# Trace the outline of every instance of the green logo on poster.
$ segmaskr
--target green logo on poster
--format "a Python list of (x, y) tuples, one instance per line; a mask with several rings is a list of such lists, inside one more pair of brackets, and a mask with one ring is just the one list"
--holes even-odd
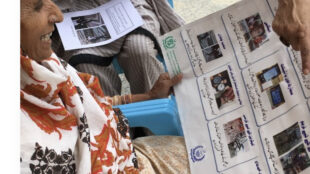
[(170, 49), (175, 47), (175, 42), (176, 42), (173, 38), (172, 36), (170, 36), (166, 37), (163, 41), (163, 44), (166, 49)]

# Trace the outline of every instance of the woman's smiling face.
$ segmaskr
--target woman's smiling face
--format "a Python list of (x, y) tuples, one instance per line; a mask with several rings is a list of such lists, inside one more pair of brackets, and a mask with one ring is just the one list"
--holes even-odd
[(51, 35), (54, 30), (54, 24), (63, 20), (63, 16), (59, 8), (50, 0), (21, 0), (21, 8), (20, 31), (20, 42), (23, 53), (27, 55), (31, 58), (39, 62), (48, 57), (52, 54), (51, 43), (51, 38), (50, 40)]

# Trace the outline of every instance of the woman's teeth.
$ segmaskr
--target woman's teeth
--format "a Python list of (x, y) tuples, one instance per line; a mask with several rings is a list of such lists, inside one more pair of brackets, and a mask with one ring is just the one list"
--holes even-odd
[(49, 41), (51, 36), (52, 36), (52, 31), (51, 33), (41, 36), (41, 40), (44, 41)]

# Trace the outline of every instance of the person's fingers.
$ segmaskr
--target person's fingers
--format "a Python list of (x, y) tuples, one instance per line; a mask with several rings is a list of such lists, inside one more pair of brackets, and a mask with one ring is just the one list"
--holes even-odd
[(303, 36), (305, 36), (305, 32), (304, 27), (299, 27), (298, 29), (294, 30), (293, 29), (294, 33), (292, 33), (288, 34), (289, 40), (288, 40), (292, 46), (293, 49), (297, 51), (300, 51), (303, 46), (304, 42), (303, 44), (304, 41), (303, 41), (305, 37)]
[(290, 44), (284, 37), (280, 36), (280, 38), (279, 38), (282, 43), (287, 47), (291, 46), (290, 45)]
[(291, 42), (291, 38), (290, 35), (292, 34), (287, 31), (285, 33), (286, 27), (282, 26), (276, 22), (274, 21), (272, 26), (274, 31), (276, 32), (274, 33), (277, 33), (280, 38), (279, 39), (284, 45), (288, 47), (288, 46), (292, 44)]
[(294, 40), (290, 42), (293, 49), (297, 51), (300, 51), (300, 44), (295, 40)]
[(279, 22), (281, 18), (279, 17), (280, 15), (279, 16), (279, 11), (277, 11), (274, 19), (272, 22), (272, 27), (273, 31), (277, 33), (278, 35), (282, 34), (281, 31), (282, 33), (281, 22)]
[(297, 35), (301, 30), (300, 25), (294, 25), (282, 24), (283, 26), (283, 31), (282, 31), (283, 33), (281, 34), (286, 35), (292, 35), (297, 36)]
[(307, 36), (307, 29), (306, 31), (307, 27), (306, 26), (298, 23), (299, 24), (297, 24), (293, 27), (291, 27), (295, 29), (293, 30), (292, 30), (288, 36), (291, 38), (289, 38), (291, 43), (291, 44), (296, 51), (300, 51), (304, 45), (305, 39), (307, 40), (310, 38), (308, 37)]
[(300, 28), (296, 28), (296, 27), (289, 28), (286, 26), (287, 27), (282, 27), (284, 28), (282, 32), (279, 32), (284, 34), (279, 34), (280, 38), (280, 40), (284, 45), (288, 47), (290, 45), (291, 45), (293, 49), (299, 51), (300, 49), (300, 42), (301, 36), (303, 36), (304, 35)]
[(305, 37), (306, 37), (306, 27), (301, 25), (300, 25), (297, 34), (296, 32), (296, 37), (300, 38), (301, 39)]
[(291, 23), (287, 22), (292, 20), (285, 21), (287, 20), (283, 20), (283, 14), (277, 12), (277, 13), (272, 23), (272, 27), (274, 32), (278, 34), (280, 36), (280, 40), (283, 44), (287, 46), (291, 45), (293, 49), (299, 51), (301, 48), (300, 39), (304, 38), (305, 36), (305, 27), (299, 23), (295, 20), (292, 19), (295, 25), (289, 24)]
[(173, 94), (174, 94), (173, 88), (170, 88), (168, 92), (168, 95)]
[(301, 41), (301, 50), (302, 64), (303, 73), (306, 75), (310, 73), (310, 38), (308, 37), (304, 37)]
[(158, 79), (161, 80), (169, 80), (170, 78), (168, 73), (166, 72), (161, 74), (160, 75)]
[(173, 86), (177, 84), (182, 80), (183, 76), (183, 74), (177, 74), (179, 75), (175, 75), (170, 81), (170, 85)]

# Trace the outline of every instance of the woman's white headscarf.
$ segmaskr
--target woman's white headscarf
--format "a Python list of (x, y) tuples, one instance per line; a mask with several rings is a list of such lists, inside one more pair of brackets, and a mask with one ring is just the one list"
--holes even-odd
[(83, 174), (96, 173), (138, 173), (136, 169), (137, 163), (129, 135), (128, 126), (128, 121), (124, 118), (119, 110), (114, 112), (109, 102), (106, 101), (104, 97), (97, 79), (92, 76), (84, 74), (79, 74), (70, 66), (61, 61), (53, 53), (52, 57), (45, 60), (40, 64), (30, 58), (21, 55), (21, 91), (20, 89), (21, 100), (21, 173), (46, 173), (50, 172), (57, 173), (79, 173)]

